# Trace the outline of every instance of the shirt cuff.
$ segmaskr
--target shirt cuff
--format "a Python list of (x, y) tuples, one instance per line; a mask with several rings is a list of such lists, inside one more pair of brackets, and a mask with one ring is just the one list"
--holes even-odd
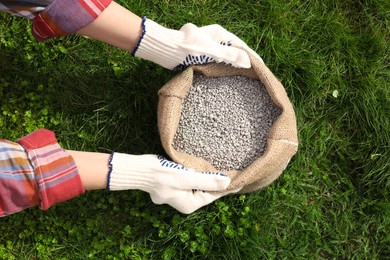
[(5, 140), (0, 140), (0, 217), (6, 216), (36, 205), (39, 204), (39, 199), (33, 166), (31, 164), (24, 149), (20, 144)]
[(48, 6), (37, 15), (36, 15), (32, 21), (32, 33), (36, 40), (43, 41), (55, 37), (63, 36), (75, 33), (76, 32), (95, 20), (113, 0), (70, 0), (66, 1), (60, 0), (56, 0)]
[(66, 150), (62, 149), (58, 143), (54, 133), (46, 129), (40, 129), (18, 140), (18, 142), (26, 151), (30, 161), (34, 169), (40, 199), (39, 208), (43, 210), (50, 208), (54, 204), (68, 200), (85, 192), (78, 170), (73, 158)]

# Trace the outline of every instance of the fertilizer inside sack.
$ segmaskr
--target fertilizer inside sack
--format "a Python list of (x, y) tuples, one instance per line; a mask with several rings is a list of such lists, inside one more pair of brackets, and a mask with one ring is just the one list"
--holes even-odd
[(273, 124), (281, 113), (281, 109), (273, 102), (261, 81), (242, 76), (208, 77), (201, 74), (194, 74), (193, 85), (183, 103), (179, 125), (173, 141), (173, 146), (176, 150), (202, 158), (210, 162), (218, 171), (241, 170), (247, 167), (264, 153), (266, 146), (268, 133)]

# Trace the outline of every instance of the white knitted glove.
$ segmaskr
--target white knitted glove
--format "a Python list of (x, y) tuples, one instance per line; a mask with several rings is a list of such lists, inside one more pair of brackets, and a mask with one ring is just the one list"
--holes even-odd
[(230, 183), (230, 179), (226, 176), (220, 173), (206, 172), (197, 172), (175, 163), (167, 160), (163, 156), (149, 154), (147, 155), (132, 155), (120, 153), (113, 153), (110, 162), (110, 166), (111, 170), (108, 177), (108, 190), (119, 190), (138, 189), (149, 193), (152, 200), (155, 204), (168, 204), (183, 213), (189, 214), (201, 207), (227, 194), (239, 191), (235, 190), (223, 193), (210, 193), (206, 191), (223, 191)]
[(142, 23), (143, 33), (137, 45), (131, 55), (152, 61), (168, 69), (179, 71), (190, 65), (210, 63), (211, 62), (223, 62), (241, 68), (247, 68), (251, 67), (249, 58), (246, 52), (239, 48), (243, 48), (250, 52), (262, 61), (262, 59), (241, 40), (236, 36), (217, 24), (205, 26), (200, 28), (190, 23), (184, 25), (179, 31), (165, 28), (155, 22), (144, 17)]

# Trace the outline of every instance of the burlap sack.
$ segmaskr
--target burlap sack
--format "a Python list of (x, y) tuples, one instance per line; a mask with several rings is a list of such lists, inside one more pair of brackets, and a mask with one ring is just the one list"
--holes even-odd
[(262, 156), (257, 159), (250, 165), (242, 170), (234, 170), (225, 172), (232, 180), (227, 190), (243, 187), (240, 191), (240, 193), (255, 191), (268, 185), (278, 178), (287, 165), (291, 158), (297, 151), (298, 143), (296, 121), (295, 114), (291, 103), (283, 86), (268, 68), (260, 61), (250, 55), (251, 65), (251, 69), (240, 69), (221, 64), (212, 64), (197, 66), (193, 66), (185, 70), (176, 76), (160, 89), (159, 93), (158, 114), (158, 126), (161, 140), (163, 147), (172, 160), (187, 167), (199, 171), (213, 171), (222, 172), (217, 170), (208, 162), (204, 159), (175, 150), (172, 145), (175, 134), (178, 127), (181, 113), (183, 100), (192, 87), (193, 73), (198, 72), (210, 77), (241, 75), (251, 78), (261, 80), (275, 104), (281, 108), (282, 112), (269, 131), (266, 148)]

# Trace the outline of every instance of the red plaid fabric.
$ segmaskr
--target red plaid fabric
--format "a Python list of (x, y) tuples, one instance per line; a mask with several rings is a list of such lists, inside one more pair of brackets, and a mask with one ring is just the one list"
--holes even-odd
[(24, 147), (33, 166), (36, 180), (38, 188), (40, 201), (39, 205), (40, 209), (46, 210), (54, 204), (56, 203), (65, 201), (85, 192), (84, 188), (75, 163), (72, 157), (63, 149), (58, 144), (53, 132), (46, 129), (41, 129), (34, 132), (29, 135), (18, 140), (18, 143)]
[(33, 25), (32, 31), (34, 36), (38, 41), (42, 41), (54, 37), (62, 36), (75, 33), (79, 30), (95, 20), (101, 13), (111, 2), (113, 0), (56, 0), (44, 10), (39, 13), (32, 21)]
[(11, 13), (15, 15), (25, 17), (29, 19), (33, 19), (39, 12), (43, 10), (50, 4), (55, 0), (22, 0), (24, 1), (16, 0), (0, 0), (0, 11), (3, 11)]
[(35, 38), (39, 41), (47, 40), (53, 37), (57, 37), (72, 34), (84, 27), (95, 20), (112, 1), (113, 0), (32, 0), (28, 1), (16, 0), (10, 1), (4, 0), (0, 0), (0, 10), (8, 12), (31, 19), (33, 24), (32, 28), (32, 32)]
[(5, 140), (0, 140), (0, 217), (15, 213), (32, 206), (38, 205), (40, 209), (45, 210), (49, 208), (54, 204), (65, 201), (85, 192), (84, 188), (75, 163), (72, 157), (63, 149), (59, 145), (55, 137), (54, 133), (46, 129), (40, 129), (21, 139), (16, 143)]
[(38, 204), (39, 200), (33, 167), (30, 163), (26, 153), (22, 146), (17, 143), (5, 140), (0, 140), (0, 217), (15, 213), (27, 208)]

